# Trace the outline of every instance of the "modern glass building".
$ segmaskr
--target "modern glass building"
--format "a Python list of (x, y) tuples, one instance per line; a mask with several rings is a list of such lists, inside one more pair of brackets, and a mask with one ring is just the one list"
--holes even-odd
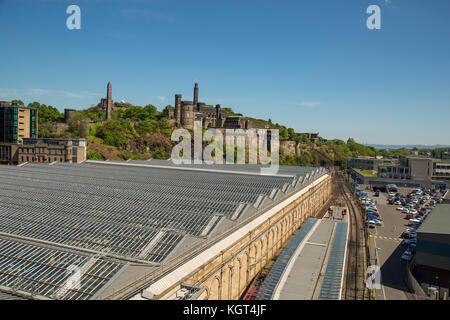
[(0, 142), (7, 143), (21, 143), (23, 138), (37, 138), (38, 124), (37, 114), (38, 110), (35, 108), (31, 108), (5, 101), (0, 101)]

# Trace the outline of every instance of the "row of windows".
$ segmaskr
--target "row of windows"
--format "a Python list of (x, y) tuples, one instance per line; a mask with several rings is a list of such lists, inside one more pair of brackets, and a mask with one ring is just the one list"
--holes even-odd
[[(33, 153), (47, 153), (46, 148), (22, 148), (21, 151), (21, 153), (28, 153), (32, 154)], [(60, 155), (64, 155), (67, 153), (63, 150), (59, 149), (49, 149), (48, 152), (48, 154)]]
[[(47, 158), (43, 156), (34, 158), (36, 157), (25, 156), (21, 156), (21, 162), (30, 162), (30, 158), (32, 162), (47, 162), (51, 163), (52, 161), (52, 157), (49, 157)], [(63, 158), (62, 157), (56, 158), (58, 157), (53, 157), (53, 161), (56, 161), (63, 162)]]

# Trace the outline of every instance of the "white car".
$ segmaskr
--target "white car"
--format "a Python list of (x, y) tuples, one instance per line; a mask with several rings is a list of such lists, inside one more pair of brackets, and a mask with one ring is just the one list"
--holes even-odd
[(404, 209), (404, 207), (402, 206), (400, 206), (396, 208), (396, 210), (401, 211), (405, 210)]
[(374, 221), (377, 226), (382, 226), (383, 225), (383, 221), (382, 221), (378, 219), (376, 219), (371, 221)]
[(394, 204), (397, 205), (401, 205), (401, 202), (399, 201), (395, 201)]
[(409, 213), (413, 214), (417, 214), (417, 210), (415, 209), (411, 209)]
[(409, 209), (407, 208), (403, 208), (402, 213), (409, 213)]
[(376, 224), (376, 222), (372, 220), (368, 220), (370, 221), (367, 221), (367, 226), (370, 228), (375, 228)]
[(406, 251), (402, 254), (401, 259), (403, 260), (410, 261), (412, 257), (412, 253), (410, 251)]

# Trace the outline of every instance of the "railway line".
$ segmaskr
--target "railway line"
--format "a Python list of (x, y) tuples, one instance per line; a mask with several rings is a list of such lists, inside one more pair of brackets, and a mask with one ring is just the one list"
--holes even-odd
[(348, 251), (346, 265), (344, 292), (343, 296), (345, 300), (365, 300), (371, 298), (365, 285), (366, 269), (366, 239), (364, 221), (360, 210), (356, 204), (347, 184), (344, 179), (341, 173), (338, 173), (335, 181), (340, 194), (341, 195), (337, 198), (346, 205), (348, 209), (350, 225), (350, 237), (348, 241)]

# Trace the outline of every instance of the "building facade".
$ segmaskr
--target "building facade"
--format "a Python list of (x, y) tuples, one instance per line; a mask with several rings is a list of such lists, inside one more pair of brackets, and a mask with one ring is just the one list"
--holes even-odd
[(18, 162), (18, 156), (17, 152), (19, 144), (7, 143), (0, 143), (0, 164), (6, 164), (10, 165), (17, 164)]
[(17, 156), (17, 163), (20, 164), (27, 162), (34, 163), (47, 163), (60, 162), (79, 163), (86, 160), (86, 143), (85, 139), (66, 140), (62, 139), (52, 139), (43, 138), (39, 139), (24, 139), (22, 145), (18, 145)]
[(398, 164), (380, 165), (378, 167), (378, 177), (396, 179), (410, 179), (421, 180), (444, 179), (450, 179), (450, 160), (435, 159), (431, 158), (412, 156), (400, 157)]
[(352, 157), (348, 158), (348, 167), (351, 168), (365, 170), (372, 170), (377, 171), (379, 166), (382, 165), (394, 165), (398, 163), (399, 162), (395, 159), (386, 159), (374, 157), (364, 156), (354, 156), (356, 157)]
[(38, 126), (38, 110), (35, 108), (26, 107), (7, 101), (0, 101), (0, 142), (9, 143), (21, 143), (23, 138), (37, 138)]

